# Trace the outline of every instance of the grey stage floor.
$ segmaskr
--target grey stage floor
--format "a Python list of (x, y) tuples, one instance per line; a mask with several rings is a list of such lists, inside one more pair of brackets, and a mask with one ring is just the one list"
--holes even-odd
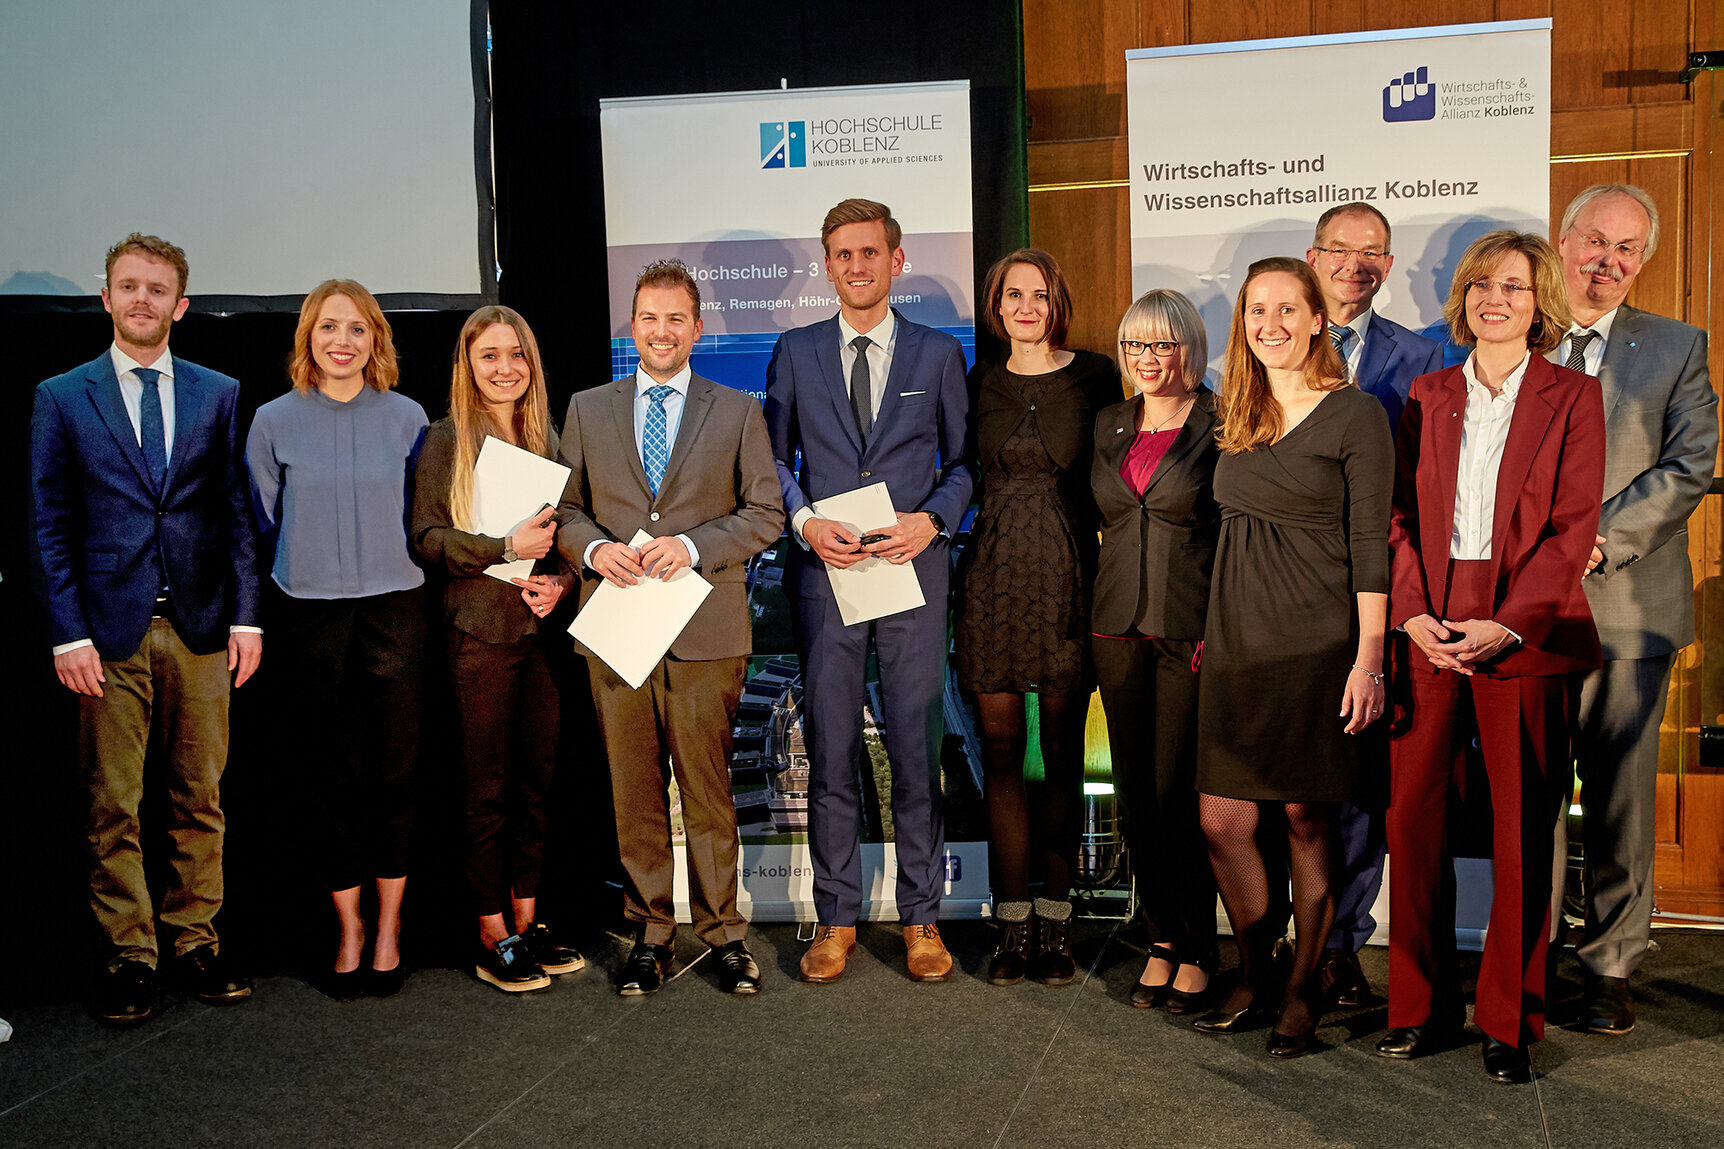
[[(719, 994), (707, 962), (695, 961), (655, 998), (619, 1000), (607, 985), (627, 946), (608, 934), (593, 947), (597, 963), (541, 994), (510, 999), (451, 969), (418, 971), (398, 998), (338, 1005), (292, 977), (263, 979), (249, 1005), (221, 1010), (174, 999), (142, 1030), (102, 1031), (71, 1003), (11, 1009), (16, 1036), (0, 1048), (0, 1146), (631, 1146), (1225, 1146), (1706, 1146), (1724, 1144), (1724, 935), (1662, 930), (1639, 980), (1640, 1026), (1616, 1040), (1555, 1030), (1534, 1051), (1535, 1085), (1508, 1087), (1483, 1078), (1476, 1043), (1414, 1063), (1387, 1062), (1371, 1052), (1386, 1019), (1382, 1005), (1327, 1018), (1319, 1053), (1281, 1064), (1263, 1055), (1263, 1034), (1204, 1038), (1163, 1013), (1130, 1009), (1125, 999), (1141, 967), (1141, 938), (1098, 920), (1079, 924), (1077, 952), (1090, 968), (1072, 987), (992, 987), (982, 977), (992, 929), (976, 922), (945, 929), (962, 968), (942, 986), (907, 982), (896, 928), (864, 927), (851, 971), (838, 985), (808, 986), (793, 980), (799, 946), (789, 925), (758, 929), (754, 946), (770, 980), (753, 1000)], [(1384, 950), (1367, 950), (1366, 968), (1379, 992), (1386, 981)], [(685, 932), (684, 957), (703, 948)]]

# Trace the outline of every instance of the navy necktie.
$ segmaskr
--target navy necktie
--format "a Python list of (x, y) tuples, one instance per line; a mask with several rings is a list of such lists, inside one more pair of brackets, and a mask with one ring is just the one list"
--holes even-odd
[(140, 404), (140, 435), (141, 447), (154, 487), (159, 494), (162, 490), (167, 468), (166, 439), (163, 409), (158, 385), (159, 369), (135, 368), (134, 373), (142, 385)]
[(649, 404), (644, 423), (642, 440), (643, 462), (651, 493), (656, 497), (667, 466), (670, 452), (667, 430), (668, 422), (664, 401), (675, 389), (667, 385), (657, 384), (646, 391)]

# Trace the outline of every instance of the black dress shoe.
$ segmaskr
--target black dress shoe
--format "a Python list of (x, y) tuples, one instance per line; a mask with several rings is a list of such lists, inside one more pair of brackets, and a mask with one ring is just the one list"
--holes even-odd
[(370, 982), (369, 971), (362, 967), (347, 972), (325, 971), (313, 981), (314, 988), (331, 999), (346, 1002), (356, 1000), (367, 995)]
[(1635, 1016), (1627, 978), (1613, 977), (1591, 977), (1585, 1005), (1581, 1015), (1582, 1025), (1588, 1032), (1609, 1035), (1622, 1035), (1631, 1031), (1635, 1024)]
[(1357, 953), (1344, 949), (1326, 949), (1323, 954), (1319, 966), (1319, 984), (1324, 1000), (1336, 1006), (1355, 1007), (1365, 1005), (1370, 997), (1369, 984), (1363, 972)]
[(208, 1005), (228, 1005), (243, 1002), (252, 995), (253, 985), (250, 979), (234, 971), (232, 963), (218, 953), (213, 946), (200, 946), (180, 956), (175, 962), (177, 979), (187, 992)]
[(670, 945), (654, 945), (639, 941), (633, 947), (620, 972), (617, 992), (622, 996), (643, 996), (658, 992), (674, 965), (673, 950)]
[(1272, 1012), (1268, 1008), (1259, 1006), (1254, 1002), (1243, 1009), (1235, 1011), (1211, 1010), (1194, 1021), (1191, 1027), (1198, 1032), (1215, 1035), (1227, 1035), (1247, 1032), (1261, 1027), (1272, 1020)]
[(1002, 929), (999, 940), (989, 962), (988, 979), (991, 984), (1000, 986), (1015, 984), (1024, 980), (1030, 959), (1031, 939), (1031, 921), (1027, 918), (1019, 921), (1002, 921)]
[(1376, 1051), (1379, 1056), (1395, 1059), (1413, 1059), (1437, 1052), (1452, 1044), (1457, 1034), (1457, 1027), (1428, 1024), (1393, 1028), (1376, 1044)]
[(761, 975), (758, 965), (741, 939), (718, 946), (720, 988), (726, 993), (740, 995), (751, 995), (759, 992)]
[(529, 958), (547, 974), (560, 975), (578, 971), (585, 967), (587, 959), (575, 948), (558, 942), (547, 925), (536, 921), (521, 933)]
[(1482, 1050), (1483, 1065), (1486, 1075), (1496, 1081), (1518, 1084), (1531, 1082), (1532, 1076), (1528, 1050), (1498, 1040), (1487, 1035)]
[(1147, 983), (1141, 980), (1135, 983), (1130, 995), (1130, 1005), (1139, 1008), (1155, 1008), (1163, 1004), (1167, 998), (1170, 990), (1173, 975), (1177, 973), (1179, 958), (1176, 952), (1158, 944), (1151, 944), (1149, 951), (1150, 960), (1159, 959), (1170, 964), (1174, 968), (1167, 981), (1156, 984)]
[(113, 1028), (125, 1028), (142, 1024), (153, 1015), (156, 984), (155, 971), (144, 963), (133, 960), (124, 960), (103, 976), (90, 1003), (90, 1012), (100, 1022)]

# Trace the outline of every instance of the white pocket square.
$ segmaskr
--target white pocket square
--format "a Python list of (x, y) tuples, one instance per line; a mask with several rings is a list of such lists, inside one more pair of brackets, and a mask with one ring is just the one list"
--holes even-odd
[(927, 390), (918, 390), (914, 391), (900, 391), (900, 397), (908, 397), (926, 394)]

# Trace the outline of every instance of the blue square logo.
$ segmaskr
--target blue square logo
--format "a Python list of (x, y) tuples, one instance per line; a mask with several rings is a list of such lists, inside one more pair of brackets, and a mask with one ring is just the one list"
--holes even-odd
[(761, 169), (767, 169), (806, 166), (806, 130), (804, 121), (779, 121), (759, 123)]
[(1433, 120), (1436, 115), (1436, 104), (1434, 86), (1429, 80), (1427, 67), (1421, 66), (1414, 72), (1408, 72), (1389, 81), (1382, 94), (1382, 114), (1384, 122), (1399, 122)]

